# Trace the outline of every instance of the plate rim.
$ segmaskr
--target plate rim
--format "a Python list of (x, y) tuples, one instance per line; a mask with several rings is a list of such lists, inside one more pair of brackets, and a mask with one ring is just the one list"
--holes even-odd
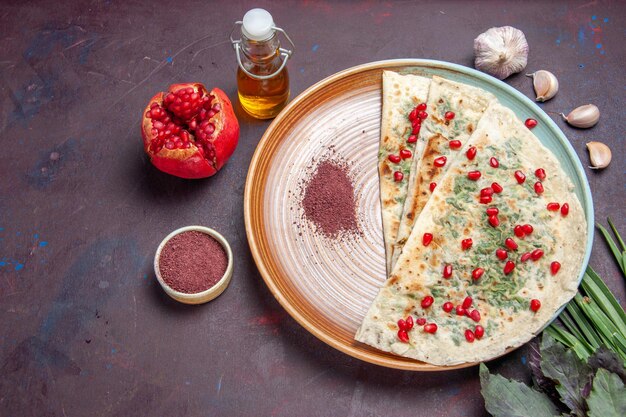
[[(581, 162), (572, 145), (563, 132), (547, 113), (528, 97), (513, 87), (502, 81), (472, 68), (457, 64), (438, 60), (407, 58), (398, 58), (371, 62), (353, 66), (330, 75), (308, 87), (289, 103), (270, 124), (257, 145), (249, 165), (245, 183), (244, 198), (244, 220), (248, 244), (258, 270), (266, 285), (274, 297), (290, 316), (309, 332), (326, 344), (354, 358), (377, 365), (389, 368), (414, 371), (438, 371), (458, 369), (477, 365), (480, 362), (467, 362), (450, 366), (439, 366), (390, 354), (384, 360), (376, 356), (372, 357), (358, 348), (362, 344), (355, 340), (353, 345), (345, 345), (319, 329), (293, 307), (274, 282), (270, 272), (265, 264), (257, 238), (253, 232), (253, 209), (252, 204), (253, 184), (259, 179), (256, 175), (257, 168), (262, 161), (262, 155), (272, 134), (290, 112), (310, 95), (330, 84), (345, 77), (368, 70), (414, 67), (451, 70), (483, 81), (507, 92), (524, 105), (533, 108), (540, 118), (540, 122), (545, 123), (547, 127), (560, 143), (580, 179), (584, 201), (580, 201), (587, 221), (587, 240), (578, 280), (579, 286), (590, 258), (594, 234), (593, 200), (588, 180)], [(536, 335), (550, 324), (565, 309), (565, 303)], [(502, 354), (490, 359), (495, 359), (515, 349), (508, 349)], [(277, 141), (277, 146), (282, 141)]]

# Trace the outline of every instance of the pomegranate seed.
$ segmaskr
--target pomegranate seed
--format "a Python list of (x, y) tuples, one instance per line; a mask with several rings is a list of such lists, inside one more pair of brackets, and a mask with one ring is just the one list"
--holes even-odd
[(533, 261), (537, 261), (538, 260), (544, 255), (544, 251), (540, 249), (536, 249), (531, 252), (531, 257)]
[(569, 205), (568, 203), (564, 203), (561, 207), (561, 212), (562, 216), (567, 216), (569, 212)]
[(552, 202), (547, 204), (547, 209), (550, 211), (558, 211), (560, 207), (560, 204), (555, 202)]
[(448, 264), (447, 263), (444, 267), (443, 272), (443, 277), (447, 279), (451, 277), (452, 273), (452, 265)]
[(473, 302), (472, 297), (468, 296), (464, 299), (464, 300), (462, 304), (462, 308), (466, 309), (466, 310), (470, 308)]
[(417, 108), (414, 108), (410, 113), (408, 117), (409, 119), (409, 120), (413, 121), (417, 119), (417, 115), (418, 111)]
[(483, 326), (480, 325), (476, 325), (474, 332), (475, 335), (477, 339), (481, 339), (484, 335), (484, 330)]
[(418, 118), (412, 121), (411, 122), (412, 127), (417, 127), (415, 126), (421, 125), (422, 122), (421, 119)]
[(519, 184), (523, 184), (525, 181), (526, 177), (524, 173), (518, 170), (516, 171), (515, 171), (514, 175), (516, 179)]
[(424, 246), (428, 246), (432, 241), (433, 239), (433, 235), (430, 233), (424, 233), (423, 237), (422, 242)]
[(529, 260), (532, 256), (533, 255), (529, 252), (525, 252), (520, 258), (521, 262), (525, 262)]
[(429, 323), (425, 325), (424, 326), (423, 328), (425, 332), (433, 334), (436, 333), (437, 329), (437, 325), (434, 323)]
[(444, 114), (444, 118), (447, 120), (451, 120), (454, 119), (455, 115), (455, 113), (451, 111), (449, 111)]
[(486, 214), (490, 216), (494, 216), (498, 214), (499, 213), (499, 209), (496, 207), (490, 207), (486, 209)]
[(404, 331), (408, 330), (407, 328), (407, 324), (405, 320), (403, 319), (399, 319), (397, 323), (399, 329)]
[(475, 157), (477, 152), (477, 148), (473, 146), (467, 150), (466, 155), (469, 160), (473, 160)]
[(538, 123), (537, 120), (536, 120), (532, 118), (527, 118), (525, 122), (525, 126), (529, 129), (531, 129), (537, 126)]
[(480, 201), (481, 204), (488, 204), (492, 202), (492, 197), (490, 196), (481, 196), (479, 201)]
[(481, 176), (481, 172), (479, 171), (469, 171), (467, 175), (469, 179), (473, 181), (477, 181)]
[(497, 216), (495, 215), (491, 215), (493, 216), (489, 216), (488, 220), (491, 225), (491, 226), (496, 227), (499, 225), (499, 220)]
[(506, 250), (499, 248), (500, 249), (496, 249), (496, 256), (501, 260), (505, 260), (508, 256), (508, 254)]
[(495, 168), (498, 168), (499, 166), (499, 162), (495, 157), (491, 157), (490, 160), (490, 165)]
[(536, 177), (543, 181), (546, 177), (546, 173), (544, 169), (542, 168), (538, 168), (535, 172)]
[(537, 312), (540, 308), (541, 306), (541, 302), (537, 299), (532, 299), (530, 302), (530, 308), (533, 312)]
[(534, 189), (537, 194), (541, 194), (544, 192), (544, 188), (541, 182), (536, 182), (534, 185)]
[(514, 234), (519, 238), (523, 238), (525, 235), (525, 233), (523, 229), (523, 226), (519, 225), (516, 225), (514, 228)]
[(534, 229), (532, 225), (528, 224), (525, 224), (522, 226), (524, 233), (528, 235), (532, 233)]
[(201, 94), (196, 93), (193, 88), (189, 88), (181, 89), (168, 93), (163, 100), (164, 107), (168, 109), (172, 113), (179, 118), (186, 121), (192, 119), (200, 110), (202, 106), (202, 99)]
[(494, 192), (493, 192), (492, 188), (488, 187), (480, 190), (480, 196), (492, 196)]
[(427, 107), (426, 103), (421, 103), (417, 105), (416, 108), (419, 111), (423, 111), (427, 109)]
[(472, 278), (475, 280), (477, 280), (481, 278), (484, 273), (485, 272), (483, 268), (477, 268), (472, 271)]
[(433, 303), (434, 302), (434, 298), (431, 296), (427, 296), (422, 299), (421, 304), (422, 308), (426, 308), (430, 307)]
[(491, 187), (494, 191), (496, 193), (501, 193), (503, 191), (503, 187), (496, 182), (495, 182), (493, 183), (492, 183)]
[(472, 310), (470, 314), (470, 318), (476, 322), (479, 322), (481, 319), (481, 315), (479, 311), (475, 309), (473, 310)]
[(473, 244), (473, 240), (470, 238), (466, 239), (464, 239), (461, 241), (461, 245), (463, 250), (467, 250), (471, 248)]
[(393, 163), (399, 163), (401, 159), (401, 157), (397, 155), (390, 154), (388, 157), (389, 161)]
[(397, 171), (395, 172), (394, 173), (394, 179), (397, 183), (398, 182), (402, 181), (404, 176), (402, 172), (398, 171)]
[(412, 316), (408, 316), (406, 320), (405, 321), (406, 329), (407, 331), (412, 329), (414, 325), (414, 322)]
[(466, 329), (468, 330), (465, 330), (465, 337), (467, 341), (467, 342), (472, 343), (475, 341), (475, 335), (470, 329)]
[(421, 126), (420, 124), (416, 124), (413, 128), (411, 133), (413, 134), (411, 135), (419, 135), (420, 129), (421, 131)]
[(406, 330), (399, 330), (397, 334), (400, 341), (404, 343), (408, 343), (409, 341), (409, 339), (408, 334)]
[(464, 308), (460, 305), (459, 304), (456, 308), (456, 314), (459, 316), (464, 316), (466, 312)]
[(420, 318), (416, 319), (416, 324), (420, 326), (422, 326), (426, 323), (426, 319), (424, 318)]
[(551, 273), (552, 275), (556, 275), (560, 269), (561, 268), (561, 264), (557, 261), (553, 261), (550, 266)]
[(417, 136), (414, 134), (413, 134), (409, 136), (407, 140), (408, 143), (415, 143), (417, 140)]
[(462, 144), (461, 141), (457, 140), (452, 140), (448, 142), (450, 149), (457, 149), (461, 148)]
[(454, 307), (452, 303), (451, 302), (447, 302), (443, 304), (442, 309), (446, 312), (448, 313), (451, 312)]
[(435, 182), (431, 182), (429, 186), (430, 191), (433, 192), (435, 189), (437, 185)]
[(516, 250), (518, 249), (518, 245), (513, 239), (509, 238), (505, 239), (505, 244), (508, 248), (512, 250)]
[(505, 275), (507, 275), (511, 273), (514, 270), (515, 266), (514, 262), (510, 261), (507, 261), (504, 267), (504, 271)]
[(419, 111), (418, 113), (418, 117), (423, 120), (427, 118), (428, 117), (428, 113), (424, 111)]
[(447, 159), (445, 156), (440, 156), (434, 160), (434, 166), (438, 167), (442, 167), (446, 165)]
[(402, 149), (400, 152), (400, 156), (402, 159), (406, 159), (411, 158), (412, 154), (412, 153), (410, 150), (406, 149)]

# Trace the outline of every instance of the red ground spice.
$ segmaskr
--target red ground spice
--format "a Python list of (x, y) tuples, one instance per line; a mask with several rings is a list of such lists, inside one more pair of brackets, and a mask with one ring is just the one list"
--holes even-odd
[(215, 285), (223, 276), (228, 264), (227, 254), (219, 242), (205, 233), (197, 231), (187, 231), (174, 236), (164, 245), (159, 258), (159, 267), (162, 278), (174, 290), (185, 293), (197, 293), (208, 289)]
[(328, 237), (337, 237), (344, 232), (358, 232), (358, 225), (356, 215), (356, 208), (353, 183), (350, 178), (347, 165), (342, 163), (329, 160), (321, 162), (305, 186), (302, 193), (302, 204), (306, 218), (316, 225), (318, 231)]

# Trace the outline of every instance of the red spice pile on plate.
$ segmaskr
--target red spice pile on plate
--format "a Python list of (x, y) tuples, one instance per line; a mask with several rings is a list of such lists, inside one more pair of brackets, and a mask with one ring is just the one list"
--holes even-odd
[(344, 233), (358, 233), (359, 229), (356, 214), (356, 204), (353, 184), (349, 172), (347, 164), (341, 162), (325, 160), (319, 164), (302, 191), (302, 205), (305, 217), (316, 226), (316, 230), (327, 237), (335, 238)]

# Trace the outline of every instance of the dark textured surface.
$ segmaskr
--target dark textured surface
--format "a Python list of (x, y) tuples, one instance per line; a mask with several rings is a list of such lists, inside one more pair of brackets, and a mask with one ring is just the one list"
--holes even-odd
[[(25, 2), (4, 0), (0, 6), (0, 109), (0, 416), (120, 416), (143, 415), (409, 416), (486, 415), (479, 389), (477, 368), (428, 375), (385, 369), (357, 361), (321, 343), (288, 317), (266, 288), (255, 267), (247, 246), (242, 211), (244, 180), (253, 151), (269, 122), (253, 120), (242, 112), (236, 100), (235, 57), (227, 39), (233, 22), (254, 6), (266, 7), (291, 35), (298, 49), (289, 67), (293, 97), (329, 74), (361, 63), (390, 58), (432, 58), (473, 66), (472, 39), (491, 26), (512, 25), (524, 31), (530, 45), (528, 70), (548, 69), (557, 75), (562, 88), (556, 98), (542, 105), (564, 130), (585, 166), (589, 163), (584, 144), (591, 139), (605, 142), (613, 148), (613, 164), (604, 172), (587, 171), (594, 198), (597, 222), (611, 216), (626, 235), (625, 153), (623, 120), (625, 77), (624, 23), (626, 3), (618, 1), (486, 2), (239, 2), (179, 1), (160, 5), (146, 1), (111, 1)], [(199, 81), (223, 88), (233, 100), (241, 125), (240, 146), (219, 175), (203, 181), (184, 181), (158, 172), (144, 157), (138, 128), (143, 107), (154, 93), (180, 81)], [(153, 276), (152, 256), (160, 240), (176, 227), (197, 223), (215, 228), (229, 240), (236, 256), (234, 277), (227, 292), (209, 304), (197, 307), (176, 304), (162, 292)], [(603, 241), (596, 235), (591, 263), (624, 302), (624, 282)], [(558, 114), (591, 101), (602, 109), (601, 122), (591, 130), (574, 130), (559, 120)], [(527, 380), (526, 347), (488, 364), (495, 371)], [(520, 74), (506, 81), (527, 95), (532, 96), (531, 80)]]

